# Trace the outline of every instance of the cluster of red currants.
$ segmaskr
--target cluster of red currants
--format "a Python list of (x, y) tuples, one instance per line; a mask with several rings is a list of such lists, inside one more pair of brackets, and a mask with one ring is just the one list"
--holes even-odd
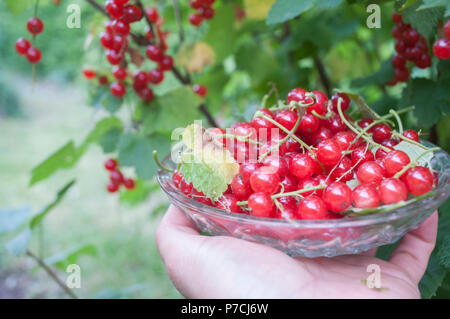
[[(141, 10), (137, 5), (127, 4), (130, 0), (107, 0), (104, 7), (113, 20), (108, 21), (105, 27), (105, 31), (100, 34), (100, 41), (102, 45), (106, 50), (106, 57), (110, 64), (114, 66), (112, 73), (117, 81), (111, 83), (110, 88), (111, 94), (121, 99), (127, 93), (127, 87), (125, 83), (128, 76), (125, 57), (128, 47), (130, 31), (130, 24), (141, 20), (142, 16)], [(132, 80), (132, 86), (134, 90), (144, 102), (151, 102), (155, 96), (149, 85), (151, 84), (156, 85), (162, 82), (164, 78), (164, 72), (172, 69), (173, 65), (173, 58), (165, 53), (167, 46), (165, 39), (168, 33), (161, 30), (161, 26), (164, 20), (160, 19), (157, 9), (150, 8), (145, 11), (146, 17), (150, 23), (154, 24), (160, 43), (158, 46), (155, 42), (153, 30), (148, 27), (146, 35), (149, 44), (146, 48), (146, 54), (149, 59), (157, 64), (156, 68), (148, 72), (141, 70), (136, 71), (133, 75)]]
[(96, 78), (97, 76), (98, 80), (98, 84), (101, 86), (104, 86), (108, 84), (109, 82), (107, 76), (103, 75), (97, 75), (97, 72), (91, 69), (83, 69), (83, 74), (87, 80), (92, 80)]
[[(20, 38), (16, 41), (15, 46), (16, 50), (19, 55), (25, 56), (29, 63), (36, 64), (40, 62), (42, 57), (41, 51), (37, 48), (33, 47), (30, 42), (30, 41), (24, 38)], [(44, 28), (43, 22), (37, 17), (33, 17), (28, 20), (27, 24), (27, 28), (30, 34), (34, 37), (42, 32)]]
[(392, 34), (395, 39), (395, 50), (397, 54), (393, 56), (391, 61), (393, 66), (395, 69), (395, 77), (389, 83), (390, 85), (394, 85), (400, 82), (406, 82), (410, 75), (410, 71), (407, 65), (407, 61), (413, 62), (415, 66), (424, 69), (431, 66), (431, 58), (428, 52), (428, 48), (426, 40), (418, 31), (412, 28), (410, 24), (405, 24), (402, 19), (401, 15), (397, 13), (393, 13), (392, 18), (395, 24), (393, 29)]
[(192, 8), (196, 10), (197, 10), (197, 12), (190, 15), (189, 17), (189, 21), (193, 26), (197, 27), (201, 25), (204, 19), (205, 20), (209, 20), (213, 18), (215, 13), (215, 11), (212, 7), (213, 3), (214, 5), (214, 0), (191, 0), (189, 3)]
[(110, 172), (110, 181), (107, 186), (107, 192), (114, 193), (118, 191), (122, 184), (127, 190), (131, 190), (135, 188), (135, 181), (131, 178), (125, 178), (119, 168), (117, 160), (111, 158), (106, 161), (104, 165), (105, 169)]
[[(179, 171), (174, 172), (172, 182), (183, 194), (204, 204), (217, 207), (235, 213), (249, 214), (253, 216), (287, 219), (331, 219), (343, 217), (339, 213), (351, 208), (375, 208), (382, 204), (391, 204), (406, 200), (409, 193), (416, 195), (422, 195), (430, 191), (436, 182), (436, 178), (427, 167), (414, 165), (406, 153), (393, 148), (402, 139), (416, 144), (420, 143), (418, 133), (413, 130), (406, 130), (401, 134), (396, 132), (383, 120), (374, 121), (368, 118), (364, 118), (356, 122), (343, 113), (350, 107), (350, 100), (346, 94), (340, 93), (333, 95), (330, 102), (324, 93), (319, 91), (308, 92), (300, 87), (289, 92), (287, 99), (288, 105), (272, 111), (266, 108), (259, 109), (250, 122), (237, 122), (225, 133), (224, 129), (215, 128), (207, 130), (215, 142), (227, 148), (240, 165), (239, 173), (234, 178), (229, 188), (221, 198), (213, 202), (187, 182)], [(270, 133), (265, 143), (260, 140), (262, 130)], [(257, 160), (251, 160), (252, 146), (256, 148)], [(352, 189), (346, 182), (353, 180), (359, 185)], [(301, 116), (295, 103), (301, 103)]]
[(436, 56), (440, 59), (450, 59), (450, 20), (448, 20), (445, 24), (443, 28), (444, 38), (441, 38), (436, 41), (433, 46), (433, 51)]

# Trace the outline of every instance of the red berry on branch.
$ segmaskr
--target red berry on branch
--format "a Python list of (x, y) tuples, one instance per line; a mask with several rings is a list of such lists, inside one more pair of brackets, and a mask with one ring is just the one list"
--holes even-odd
[(380, 123), (375, 125), (374, 125), (371, 130), (373, 139), (376, 143), (380, 143), (384, 140), (390, 138), (392, 133), (392, 130), (389, 125), (388, 125), (384, 123)]
[(108, 20), (109, 21), (105, 22), (105, 30), (108, 34), (109, 33), (113, 34), (112, 26), (112, 22), (114, 21)]
[(218, 199), (217, 204), (216, 204), (218, 208), (231, 212), (236, 213), (241, 213), (241, 209), (239, 205), (237, 205), (238, 200), (237, 199), (233, 194), (226, 194), (224, 195)]
[(94, 78), (95, 78), (96, 74), (97, 73), (93, 70), (89, 69), (85, 69), (82, 71), (86, 79), (90, 80)]
[(118, 5), (115, 1), (109, 0), (105, 2), (105, 8), (108, 13), (112, 18), (117, 19), (121, 18), (123, 9), (123, 7), (122, 5)]
[(352, 155), (351, 153), (352, 164), (357, 166), (358, 167), (364, 163), (365, 162), (372, 161), (375, 159), (373, 154), (371, 150), (366, 147), (366, 145), (363, 145), (353, 150)]
[(154, 44), (150, 45), (148, 45), (146, 49), (146, 54), (149, 59), (155, 62), (160, 62), (163, 58), (163, 52), (160, 47)]
[(360, 183), (363, 184), (373, 184), (377, 185), (381, 182), (385, 175), (385, 171), (384, 170), (380, 165), (373, 161), (369, 161), (364, 163), (358, 168), (358, 169), (356, 173), (357, 178)]
[(384, 162), (387, 176), (392, 176), (394, 175), (401, 170), (407, 165), (410, 163), (410, 159), (408, 155), (404, 152), (399, 150), (394, 150), (390, 152), (384, 157)]
[(16, 41), (15, 46), (16, 50), (18, 54), (23, 55), (25, 55), (31, 46), (30, 42), (26, 39), (22, 38), (20, 38)]
[(395, 79), (400, 82), (404, 82), (408, 80), (410, 73), (408, 69), (406, 68), (398, 69), (398, 67), (395, 71)]
[(159, 20), (159, 16), (158, 11), (154, 8), (150, 8), (146, 9), (146, 14), (150, 21), (154, 23), (155, 23)]
[(402, 135), (411, 140), (418, 142), (420, 142), (419, 135), (416, 131), (409, 129), (410, 130), (405, 130)]
[(123, 12), (122, 19), (126, 22), (128, 23), (132, 23), (140, 20), (142, 16), (142, 14), (140, 8), (135, 5), (128, 5), (123, 8)]
[(130, 32), (130, 25), (125, 20), (121, 19), (118, 19), (113, 21), (111, 26), (115, 34), (119, 34), (125, 36), (129, 34)]
[(157, 69), (152, 69), (148, 74), (148, 78), (149, 82), (156, 85), (162, 82), (164, 78), (164, 74), (161, 70)]
[(394, 23), (394, 24), (398, 24), (403, 22), (401, 14), (395, 13), (392, 14), (392, 19)]
[(106, 53), (107, 60), (108, 60), (111, 65), (117, 65), (121, 63), (122, 59), (122, 54), (119, 53), (114, 50), (108, 50)]
[(126, 178), (125, 180), (124, 178), (123, 185), (124, 185), (126, 189), (131, 190), (135, 188), (135, 181), (131, 178)]
[(118, 191), (119, 187), (119, 185), (113, 182), (109, 182), (107, 186), (107, 191), (111, 193), (114, 193)]
[(125, 95), (126, 91), (126, 87), (123, 83), (117, 82), (113, 82), (110, 86), (110, 91), (112, 95), (118, 97), (118, 98), (122, 98)]
[(164, 56), (159, 63), (159, 66), (162, 71), (168, 71), (172, 69), (173, 67), (174, 62), (172, 57), (170, 56)]
[(189, 21), (192, 25), (197, 27), (200, 26), (203, 20), (203, 17), (201, 15), (197, 14), (191, 14), (189, 17)]
[(116, 170), (116, 169), (118, 165), (118, 163), (116, 159), (111, 158), (107, 160), (104, 164), (104, 165), (106, 169), (107, 170), (111, 171)]
[(118, 6), (122, 6), (128, 3), (130, 1), (128, 0), (113, 0), (115, 4), (120, 5)]
[(208, 92), (207, 87), (203, 85), (195, 84), (193, 87), (193, 91), (198, 95), (201, 97), (205, 97), (206, 96)]
[(332, 166), (338, 163), (338, 162), (341, 158), (343, 156), (339, 147), (337, 143), (332, 139), (327, 139), (319, 143), (318, 148), (317, 157), (319, 161), (323, 164), (327, 166)]
[(122, 81), (126, 79), (127, 77), (127, 71), (124, 67), (120, 66), (115, 66), (112, 71), (113, 75), (117, 80)]
[(233, 179), (231, 184), (231, 188), (233, 192), (234, 195), (240, 200), (247, 200), (249, 196), (253, 193), (251, 188), (249, 184), (244, 182), (241, 176), (238, 173)]
[(203, 3), (201, 1), (197, 0), (190, 0), (189, 3), (190, 7), (194, 9), (200, 9), (203, 5)]
[(404, 56), (397, 54), (392, 57), (391, 62), (394, 68), (405, 68), (406, 66), (406, 60)]
[(298, 129), (299, 130), (304, 133), (311, 133), (315, 131), (319, 128), (320, 123), (318, 118), (315, 116), (311, 114), (304, 114), (301, 119)]
[(178, 188), (179, 188), (180, 183), (183, 178), (183, 174), (178, 171), (175, 171), (172, 176), (172, 181), (175, 187)]
[(270, 168), (267, 168), (263, 166), (253, 173), (250, 177), (250, 186), (254, 192), (265, 192), (271, 194), (276, 193), (280, 186), (280, 177), (276, 174), (272, 172)]
[(198, 12), (204, 19), (209, 20), (213, 18), (215, 14), (215, 10), (213, 8), (209, 7), (201, 7), (198, 11)]
[(98, 82), (100, 86), (104, 86), (108, 84), (109, 82), (108, 78), (105, 76), (101, 76), (98, 78)]
[(188, 183), (184, 178), (182, 178), (179, 185), (179, 188), (182, 193), (187, 196), (190, 196), (192, 192), (193, 188), (193, 186), (191, 182)]
[(36, 64), (40, 62), (42, 55), (40, 50), (36, 48), (32, 47), (31, 47), (27, 50), (26, 54), (26, 57), (30, 64)]
[(427, 68), (431, 66), (431, 58), (427, 53), (423, 53), (418, 60), (415, 61), (415, 65), (420, 68), (423, 69)]
[(433, 47), (433, 51), (437, 58), (438, 57), (440, 59), (450, 59), (450, 39), (446, 38), (441, 38), (443, 39), (439, 39), (434, 43)]
[(154, 93), (150, 88), (146, 87), (143, 87), (138, 93), (142, 100), (147, 103), (151, 102), (154, 98)]
[(293, 129), (298, 119), (298, 115), (297, 112), (289, 109), (285, 109), (280, 111), (275, 115), (275, 121), (285, 128), (289, 131)]
[(113, 49), (114, 45), (114, 37), (112, 33), (106, 32), (102, 32), (100, 35), (100, 41), (102, 46), (107, 49)]
[(148, 81), (148, 77), (145, 71), (139, 71), (135, 73), (133, 77), (133, 87), (139, 91), (141, 89), (147, 86)]
[(38, 35), (39, 34), (43, 31), (44, 27), (44, 25), (42, 21), (38, 18), (37, 17), (33, 17), (29, 19), (27, 23), (27, 28), (30, 33), (34, 35)]
[(321, 115), (325, 115), (327, 112), (328, 98), (325, 93), (324, 93), (320, 91), (313, 91), (310, 93), (314, 94), (315, 98), (315, 104), (312, 105), (307, 108), (307, 113), (312, 113), (314, 110), (317, 114)]
[(377, 190), (375, 186), (371, 184), (367, 184), (365, 185), (360, 185), (355, 188), (352, 192), (352, 200), (355, 208), (360, 208), (364, 209), (371, 208), (375, 208), (379, 206), (380, 199)]
[(111, 171), (110, 172), (110, 181), (114, 183), (119, 185), (123, 183), (124, 179), (123, 174), (118, 170), (113, 170)]
[(344, 112), (349, 108), (350, 104), (350, 100), (347, 94), (343, 93), (337, 93), (333, 95), (331, 100), (332, 102), (331, 106), (331, 110), (335, 112), (336, 113), (338, 113), (338, 102), (340, 98), (341, 100), (341, 106), (342, 112)]
[(311, 177), (315, 172), (315, 166), (314, 159), (306, 154), (296, 154), (290, 159), (289, 168), (290, 173), (297, 177), (297, 178), (302, 179)]

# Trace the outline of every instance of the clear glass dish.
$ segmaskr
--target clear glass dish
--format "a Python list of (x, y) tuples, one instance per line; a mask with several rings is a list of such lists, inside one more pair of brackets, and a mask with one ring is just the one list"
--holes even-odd
[[(431, 161), (432, 168), (438, 172), (439, 182), (432, 196), (408, 204), (390, 211), (368, 215), (329, 220), (301, 220), (289, 221), (277, 219), (255, 217), (243, 214), (234, 214), (196, 202), (179, 192), (172, 183), (171, 174), (162, 170), (158, 171), (157, 177), (160, 187), (167, 195), (171, 203), (183, 211), (188, 218), (193, 221), (200, 231), (207, 234), (217, 236), (230, 236), (271, 246), (280, 250), (291, 256), (316, 257), (323, 256), (330, 257), (346, 254), (357, 254), (379, 246), (395, 242), (412, 229), (417, 227), (448, 198), (450, 191), (450, 157), (445, 151), (437, 151)], [(168, 155), (163, 161), (163, 165), (170, 168), (176, 168)], [(425, 146), (434, 146), (430, 143), (424, 142)]]

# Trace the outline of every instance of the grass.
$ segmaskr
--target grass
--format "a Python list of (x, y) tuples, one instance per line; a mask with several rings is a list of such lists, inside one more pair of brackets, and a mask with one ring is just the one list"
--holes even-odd
[[(25, 116), (20, 118), (0, 118), (0, 208), (30, 204), (34, 211), (53, 200), (56, 191), (72, 178), (76, 178), (77, 182), (60, 205), (46, 217), (41, 231), (34, 235), (31, 248), (45, 257), (88, 243), (94, 244), (98, 252), (96, 256), (83, 256), (77, 262), (81, 268), (81, 288), (75, 292), (82, 297), (115, 297), (118, 292), (127, 297), (145, 298), (180, 297), (168, 278), (155, 245), (154, 235), (159, 220), (151, 216), (151, 209), (166, 200), (161, 193), (157, 193), (144, 204), (132, 208), (120, 205), (117, 196), (108, 194), (104, 188), (109, 177), (102, 166), (106, 157), (98, 146), (92, 146), (74, 169), (58, 172), (55, 176), (32, 187), (28, 186), (31, 169), (59, 147), (71, 139), (80, 142), (93, 126), (97, 115), (85, 103), (84, 89), (71, 85), (62, 86), (50, 81), (39, 81), (33, 86), (29, 78), (8, 75), (9, 80), (19, 92)], [(26, 257), (14, 258), (5, 251), (4, 246), (0, 244), (0, 290), (4, 290), (0, 297), (8, 297), (6, 289), (13, 287), (11, 296), (30, 297), (65, 297), (64, 293), (56, 286), (42, 270), (36, 270), (35, 264)], [(67, 274), (57, 269), (61, 278), (65, 280)]]

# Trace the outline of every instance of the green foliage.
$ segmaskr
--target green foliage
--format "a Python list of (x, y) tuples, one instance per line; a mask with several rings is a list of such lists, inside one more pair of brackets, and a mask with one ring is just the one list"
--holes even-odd
[(72, 249), (67, 250), (54, 255), (47, 258), (43, 261), (49, 266), (54, 266), (64, 271), (65, 271), (68, 265), (72, 264), (76, 264), (79, 257), (88, 255), (91, 256), (97, 256), (98, 252), (97, 248), (92, 244), (84, 244), (86, 245), (81, 245)]
[(6, 233), (15, 231), (19, 229), (25, 222), (28, 218), (30, 213), (30, 206), (24, 206), (19, 208), (9, 208), (0, 210), (0, 235)]
[(224, 5), (218, 8), (216, 14), (214, 18), (210, 23), (209, 27), (209, 31), (205, 37), (205, 41), (212, 47), (215, 52), (216, 57), (216, 63), (220, 63), (233, 52), (235, 40), (235, 33), (233, 32), (234, 26), (234, 10), (232, 4), (227, 4), (229, 5)]

